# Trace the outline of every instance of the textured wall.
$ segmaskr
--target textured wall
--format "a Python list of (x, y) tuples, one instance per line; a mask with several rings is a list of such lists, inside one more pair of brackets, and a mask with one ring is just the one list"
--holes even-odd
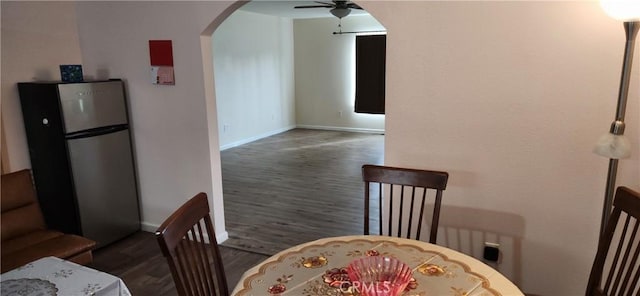
[(212, 41), (214, 64), (220, 145), (223, 149), (286, 130), (295, 127), (294, 98), (293, 35), (293, 23), (291, 19), (240, 11), (234, 13), (214, 32)]
[[(338, 31), (338, 18), (319, 18), (317, 19), (300, 19), (294, 20), (296, 94), (296, 116), (298, 125), (306, 127), (326, 127), (346, 130), (384, 132), (384, 115), (361, 114), (354, 113), (355, 87), (355, 34), (334, 35), (333, 31)], [(382, 25), (370, 16), (350, 16), (343, 19), (342, 23), (343, 31), (358, 31), (385, 30)]]
[[(608, 161), (592, 153), (591, 149), (601, 134), (607, 131), (614, 115), (624, 43), (622, 24), (607, 17), (596, 2), (372, 2), (363, 4), (388, 30), (388, 64), (385, 163), (394, 165), (450, 171), (450, 185), (445, 192), (443, 216), (450, 214), (441, 225), (460, 230), (462, 236), (483, 229), (509, 237), (519, 237), (521, 246), (508, 241), (503, 250), (507, 274), (528, 292), (543, 295), (579, 295), (583, 293), (596, 248)], [(627, 117), (629, 135), (634, 147), (638, 147), (639, 67), (634, 67)], [(632, 158), (621, 161), (619, 183), (640, 189), (638, 148)], [(481, 247), (482, 241), (496, 238), (475, 236), (476, 248)]]
[(71, 2), (23, 2), (1, 1), (1, 16), (2, 58), (1, 72), (2, 86), (2, 124), (3, 136), (2, 155), (3, 169), (7, 171), (15, 171), (26, 168), (30, 168), (30, 163), (17, 86), (17, 82), (60, 80), (59, 64), (81, 64), (82, 60), (76, 21), (75, 4)]

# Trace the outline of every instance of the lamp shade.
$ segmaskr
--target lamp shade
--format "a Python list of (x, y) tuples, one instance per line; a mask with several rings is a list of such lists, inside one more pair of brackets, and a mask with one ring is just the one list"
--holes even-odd
[(631, 155), (631, 145), (628, 139), (623, 135), (616, 135), (609, 133), (607, 133), (600, 138), (594, 147), (593, 152), (599, 155), (612, 159), (620, 159), (629, 158)]
[(613, 18), (623, 21), (640, 21), (640, 0), (600, 0), (600, 4), (603, 9), (607, 14)]

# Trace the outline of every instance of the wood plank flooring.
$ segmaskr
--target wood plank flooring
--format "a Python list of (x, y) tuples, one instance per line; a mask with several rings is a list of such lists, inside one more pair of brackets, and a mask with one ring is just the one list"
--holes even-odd
[[(94, 252), (94, 260), (90, 267), (112, 274), (121, 278), (129, 289), (133, 296), (173, 296), (177, 295), (173, 280), (166, 260), (162, 255), (154, 234), (146, 232), (138, 232), (118, 242)], [(254, 266), (268, 258), (268, 256), (235, 249), (227, 247), (220, 246), (220, 250), (230, 291), (234, 288), (244, 272)]]
[[(363, 185), (361, 179), (361, 166), (366, 163), (383, 164), (383, 135), (328, 131), (295, 129), (221, 152), (226, 227), (230, 238), (220, 246), (230, 290), (234, 287), (244, 272), (272, 255), (291, 246), (323, 237), (356, 234), (361, 234), (363, 230)], [(94, 253), (93, 268), (113, 274), (123, 279), (133, 295), (176, 295), (175, 287), (167, 264), (160, 251), (153, 233), (140, 232)]]
[(223, 245), (259, 253), (271, 255), (291, 246), (324, 237), (357, 234), (363, 234), (363, 185), (360, 168), (364, 164), (383, 164), (383, 135), (347, 132), (295, 129), (290, 131), (221, 152), (226, 227), (230, 237)]

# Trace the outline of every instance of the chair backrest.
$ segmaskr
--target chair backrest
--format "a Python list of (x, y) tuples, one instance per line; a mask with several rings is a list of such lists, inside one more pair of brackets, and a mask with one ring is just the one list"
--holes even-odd
[[(179, 208), (169, 217), (164, 222), (155, 233), (162, 252), (167, 260), (179, 295), (202, 295), (211, 296), (216, 295), (225, 296), (229, 295), (223, 264), (215, 236), (215, 234), (209, 213), (210, 209), (208, 203), (206, 193), (199, 193)], [(213, 271), (210, 265), (214, 266)]]
[[(423, 222), (426, 204), (429, 197), (435, 193), (430, 230), (429, 243), (436, 243), (442, 192), (446, 187), (448, 176), (448, 172), (413, 169), (373, 165), (363, 165), (362, 170), (363, 180), (365, 184), (365, 201), (364, 234), (368, 235), (370, 226), (370, 213), (374, 212), (370, 206), (371, 197), (376, 197), (378, 201), (378, 210), (379, 231), (381, 235), (393, 236), (393, 226), (397, 220), (396, 237), (402, 237), (413, 238), (419, 240)], [(385, 231), (383, 225), (383, 215), (385, 211), (388, 224)], [(388, 205), (387, 211), (382, 210), (384, 203)], [(393, 210), (397, 203), (397, 210)], [(407, 218), (404, 213), (408, 214)]]
[(618, 187), (614, 198), (614, 208), (599, 243), (598, 249), (590, 275), (586, 293), (587, 296), (640, 295), (640, 264), (638, 260), (640, 253), (640, 239), (638, 235), (640, 223), (640, 193), (625, 187)]

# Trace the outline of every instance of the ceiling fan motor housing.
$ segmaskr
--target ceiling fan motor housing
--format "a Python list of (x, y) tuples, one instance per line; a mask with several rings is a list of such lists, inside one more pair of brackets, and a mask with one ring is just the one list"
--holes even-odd
[(331, 14), (338, 18), (342, 18), (345, 17), (350, 14), (351, 11), (350, 8), (334, 8), (330, 10), (330, 12)]
[(316, 1), (315, 2), (322, 5), (298, 6), (293, 7), (296, 8), (331, 8), (330, 13), (336, 17), (340, 19), (349, 15), (352, 8), (357, 9), (363, 9), (355, 3), (345, 0), (333, 0), (332, 3), (328, 2)]

